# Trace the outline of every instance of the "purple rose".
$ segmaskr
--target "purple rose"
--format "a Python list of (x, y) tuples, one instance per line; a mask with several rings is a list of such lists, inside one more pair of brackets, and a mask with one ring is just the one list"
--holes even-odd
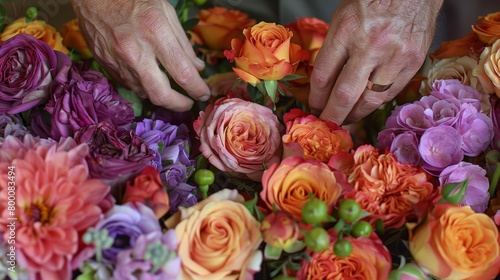
[(423, 161), (421, 166), (429, 173), (436, 176), (446, 167), (459, 163), (463, 159), (462, 142), (462, 137), (453, 127), (447, 126), (438, 126), (427, 129), (421, 137), (418, 149), (421, 157)]
[(448, 183), (455, 183), (462, 182), (468, 179), (468, 184), (463, 205), (469, 205), (475, 212), (482, 213), (486, 211), (489, 202), (490, 196), (488, 191), (489, 187), (489, 182), (486, 176), (487, 171), (477, 165), (466, 162), (461, 162), (458, 164), (452, 165), (444, 169), (439, 176), (439, 181), (442, 186)]
[(24, 136), (24, 135), (29, 134), (28, 129), (23, 125), (22, 121), (17, 115), (3, 114), (0, 113), (0, 142), (3, 142), (3, 139), (9, 135), (11, 135), (17, 138), (22, 140)]
[(103, 250), (103, 258), (108, 261), (114, 264), (118, 253), (127, 249), (133, 248), (138, 238), (143, 234), (154, 232), (161, 232), (161, 228), (155, 214), (152, 209), (140, 203), (128, 203), (121, 205), (116, 205), (106, 213), (104, 218), (96, 226), (96, 230), (107, 229), (109, 236), (114, 239), (113, 245), (110, 248)]
[(462, 136), (463, 141), (462, 146), (465, 155), (470, 156), (476, 156), (487, 149), (493, 138), (493, 123), (491, 119), (484, 114), (477, 111), (477, 108), (470, 104), (464, 103), (461, 107), (461, 112), (455, 127)]
[(492, 95), (490, 101), (491, 99), (491, 119), (493, 124), (494, 134), (493, 140), (491, 142), (490, 148), (496, 150), (500, 150), (500, 100), (496, 95)]
[(113, 275), (115, 279), (153, 279), (172, 280), (177, 279), (181, 272), (181, 260), (176, 251), (178, 244), (177, 238), (175, 230), (169, 230), (163, 234), (159, 231), (155, 231), (147, 234), (143, 234), (137, 238), (135, 245), (131, 248), (120, 252), (117, 257), (116, 266)]
[(66, 80), (67, 72), (71, 64), (69, 57), (63, 53), (54, 50), (46, 43), (30, 35), (23, 34), (19, 34), (4, 42), (0, 46), (0, 113), (6, 113), (13, 114), (23, 112), (43, 103), (49, 98), (49, 88), (53, 80), (58, 76), (62, 80)]
[[(50, 132), (49, 136), (54, 139), (58, 139), (61, 137), (72, 137), (77, 130), (88, 125), (94, 125), (104, 121), (119, 127), (126, 125), (132, 122), (134, 118), (134, 113), (131, 103), (120, 96), (113, 86), (100, 72), (94, 71), (89, 71), (79, 74), (75, 68), (72, 68), (68, 80), (62, 83), (55, 82), (51, 88), (52, 92), (50, 99), (44, 108), (50, 115)], [(36, 121), (31, 127), (38, 125)]]
[(419, 141), (416, 134), (413, 132), (409, 131), (398, 135), (394, 138), (390, 148), (390, 151), (395, 154), (399, 162), (403, 163), (407, 163), (411, 164), (415, 166), (420, 166), (421, 160), (418, 148)]
[(118, 129), (106, 122), (102, 122), (96, 125), (91, 125), (77, 131), (75, 135), (75, 140), (79, 143), (87, 143), (89, 147), (89, 155), (87, 159), (89, 166), (90, 175), (95, 178), (111, 180), (117, 179), (120, 181), (126, 180), (135, 173), (139, 172), (154, 159), (154, 153), (141, 138), (137, 136), (133, 130)]
[(458, 100), (462, 103), (467, 103), (471, 104), (479, 111), (481, 110), (481, 106), (480, 102), (482, 98), (482, 94), (472, 87), (462, 84), (459, 80), (453, 79), (446, 80), (436, 80), (433, 84), (432, 89), (430, 95), (434, 96), (442, 100), (454, 99)]

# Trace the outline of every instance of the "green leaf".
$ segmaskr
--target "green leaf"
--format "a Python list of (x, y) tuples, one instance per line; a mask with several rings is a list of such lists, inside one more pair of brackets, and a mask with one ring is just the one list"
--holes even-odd
[(0, 31), (3, 31), (7, 18), (6, 8), (2, 5), (0, 3)]
[(304, 249), (306, 246), (304, 242), (297, 240), (292, 245), (287, 248), (286, 248), (283, 250), (287, 253), (295, 253), (300, 251)]
[(281, 255), (283, 250), (281, 248), (273, 247), (268, 244), (266, 244), (264, 251), (264, 255), (265, 259), (270, 260), (276, 260), (280, 259)]
[(122, 87), (118, 87), (118, 92), (121, 97), (127, 100), (132, 103), (132, 105), (134, 112), (134, 116), (141, 116), (143, 109), (143, 104), (142, 102), (135, 92), (129, 90)]
[(190, 18), (192, 19), (189, 19), (185, 22), (182, 23), (182, 27), (185, 31), (190, 30), (196, 26), (198, 24), (199, 20), (200, 19), (194, 18)]
[(451, 183), (445, 184), (442, 188), (442, 194), (443, 198), (438, 202), (444, 203), (459, 204), (463, 202), (467, 188), (468, 184), (468, 179), (464, 180), (464, 181), (456, 183)]
[(252, 217), (255, 213), (255, 211), (257, 203), (258, 196), (256, 194), (253, 199), (249, 200), (243, 202), (244, 205), (249, 211), (252, 215)]
[(292, 75), (288, 75), (281, 79), (280, 81), (287, 81), (299, 79), (308, 77), (306, 76), (295, 74), (290, 74)]
[[(273, 102), (274, 103), (276, 99), (276, 95), (278, 86), (278, 84), (276, 80), (265, 80), (264, 83), (265, 88), (268, 96), (270, 97)], [(276, 107), (274, 104), (274, 109), (275, 111)]]

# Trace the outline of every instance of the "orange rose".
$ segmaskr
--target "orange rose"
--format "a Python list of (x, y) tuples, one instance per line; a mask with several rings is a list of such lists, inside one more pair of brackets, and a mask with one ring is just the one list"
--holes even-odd
[(262, 179), (262, 190), (260, 195), (263, 200), (270, 209), (274, 207), (291, 215), (295, 220), (300, 222), (302, 219), (302, 207), (309, 199), (310, 194), (326, 203), (331, 208), (336, 202), (342, 191), (342, 186), (338, 183), (333, 171), (325, 164), (314, 160), (306, 160), (300, 157), (287, 157), (279, 164), (272, 164), (264, 173)]
[(347, 152), (353, 148), (353, 141), (350, 133), (331, 121), (324, 121), (314, 116), (299, 109), (293, 109), (283, 116), (286, 126), (286, 133), (282, 138), (284, 143), (298, 142), (303, 150), (303, 154), (306, 159), (313, 159), (327, 163), (332, 156), (340, 151)]
[(66, 47), (71, 48), (76, 48), (81, 53), (81, 57), (85, 59), (92, 58), (92, 54), (85, 39), (82, 34), (79, 27), (78, 19), (74, 19), (64, 24), (60, 30), (60, 33), (63, 38), (63, 43)]
[(231, 40), (234, 38), (244, 39), (243, 32), (244, 29), (255, 24), (255, 19), (249, 18), (247, 14), (237, 10), (231, 10), (224, 7), (213, 7), (213, 8), (201, 10), (200, 13), (196, 16), (199, 20), (198, 24), (192, 29), (191, 33), (195, 35), (198, 39), (197, 43), (203, 46), (203, 52), (210, 56), (214, 56), (219, 58), (223, 58), (222, 51), (231, 48)]
[(178, 251), (182, 264), (182, 279), (218, 280), (231, 279), (252, 279), (253, 273), (259, 271), (262, 260), (262, 255), (258, 248), (262, 241), (259, 222), (254, 218), (243, 204), (244, 198), (234, 190), (225, 189), (188, 208), (180, 207), (178, 212), (166, 221), (167, 228), (175, 228), (179, 242)]
[(146, 166), (143, 171), (134, 178), (133, 182), (127, 182), (125, 193), (123, 199), (123, 203), (130, 202), (140, 202), (151, 208), (159, 219), (167, 213), (170, 208), (168, 195), (160, 178), (158, 170), (150, 166)]
[(478, 36), (481, 41), (487, 44), (492, 44), (496, 39), (500, 38), (500, 12), (495, 12), (484, 16), (478, 17), (478, 24), (472, 25), (472, 29)]
[(474, 73), (478, 78), (482, 85), (486, 93), (495, 94), (500, 97), (500, 40), (496, 40), (494, 44), (490, 47), (486, 47), (483, 51), (481, 55), (479, 63)]
[(235, 67), (232, 68), (238, 76), (246, 82), (254, 85), (260, 82), (260, 80), (279, 80), (290, 74), (295, 73), (299, 61), (304, 61), (309, 58), (309, 54), (298, 45), (291, 42), (292, 32), (283, 26), (272, 23), (261, 22), (243, 31), (246, 40), (234, 39), (231, 42), (232, 49), (224, 51), (224, 55), (232, 62), (235, 61)]
[(478, 57), (484, 45), (479, 39), (476, 33), (470, 32), (465, 36), (455, 40), (442, 42), (440, 46), (435, 52), (429, 55), (432, 60), (440, 60), (446, 58), (467, 56)]
[(298, 18), (296, 22), (286, 26), (294, 34), (291, 40), (292, 42), (297, 44), (310, 53), (310, 57), (308, 63), (312, 66), (319, 50), (322, 46), (329, 28), (329, 24), (324, 21), (317, 18), (311, 17), (304, 17), (302, 18)]
[[(372, 146), (368, 145), (362, 145), (354, 153), (354, 163), (350, 168), (342, 167), (337, 167), (341, 170), (345, 171), (348, 177), (348, 181), (354, 189), (343, 196), (354, 199), (361, 205), (363, 210), (372, 213), (368, 218), (373, 225), (378, 218), (383, 221), (386, 228), (398, 228), (404, 225), (408, 219), (416, 217), (415, 209), (415, 205), (419, 203), (434, 199), (437, 193), (437, 189), (429, 180), (428, 174), (409, 164), (403, 164), (398, 162), (394, 154), (390, 153), (386, 153), (380, 154), (378, 150)], [(344, 161), (349, 164), (348, 160)]]
[(332, 230), (329, 231), (331, 241), (329, 249), (318, 253), (310, 252), (311, 261), (303, 261), (303, 265), (298, 272), (297, 278), (302, 280), (317, 279), (388, 279), (391, 268), (391, 258), (390, 253), (376, 234), (372, 233), (369, 238), (363, 237), (356, 238), (349, 236), (342, 237), (351, 242), (353, 252), (347, 257), (343, 258), (337, 257), (333, 251), (333, 246), (337, 239), (337, 234)]
[(422, 267), (438, 278), (453, 279), (493, 279), (499, 271), (498, 265), (500, 264), (499, 250), (499, 237), (497, 227), (492, 219), (483, 213), (476, 213), (468, 206), (458, 206), (446, 204), (438, 204), (421, 224), (408, 224), (410, 236), (409, 241), (409, 249), (415, 261)]
[(60, 51), (67, 54), (69, 52), (67, 48), (63, 45), (61, 36), (54, 27), (40, 20), (34, 20), (28, 23), (26, 22), (26, 18), (22, 17), (13, 22), (6, 26), (0, 36), (0, 41), (4, 42), (5, 41), (19, 34), (28, 34), (47, 43), (49, 45), (55, 50)]

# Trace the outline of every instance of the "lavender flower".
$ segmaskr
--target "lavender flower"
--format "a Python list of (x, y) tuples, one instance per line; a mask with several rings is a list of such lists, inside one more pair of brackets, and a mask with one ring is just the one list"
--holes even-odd
[(399, 162), (403, 163), (407, 163), (411, 164), (415, 166), (419, 166), (421, 162), (421, 158), (419, 153), (418, 148), (419, 141), (416, 134), (413, 132), (409, 131), (398, 135), (394, 137), (390, 150), (397, 158)]
[(494, 150), (500, 150), (500, 100), (496, 95), (492, 95), (490, 99), (491, 101), (491, 109), (490, 113), (491, 115), (491, 119), (493, 123), (494, 135), (493, 139), (491, 142), (490, 148)]
[(433, 84), (430, 94), (431, 95), (443, 100), (455, 99), (462, 103), (467, 103), (472, 105), (479, 111), (481, 111), (481, 106), (480, 102), (482, 98), (482, 94), (472, 87), (465, 85), (460, 81), (455, 79), (450, 79), (446, 80), (436, 80)]
[(433, 96), (426, 96), (421, 98), (421, 100), (415, 102), (421, 105), (425, 108), (425, 113), (428, 117), (432, 125), (432, 126), (445, 125), (452, 126), (456, 121), (458, 115), (460, 111), (460, 101), (456, 99), (441, 100)]
[(442, 170), (448, 166), (459, 163), (463, 158), (463, 152), (461, 148), (462, 144), (462, 137), (453, 127), (447, 126), (438, 126), (427, 129), (421, 137), (418, 149), (423, 161), (422, 165), (425, 170), (431, 174), (437, 176)]
[(170, 203), (170, 208), (169, 213), (176, 213), (179, 206), (185, 207), (189, 207), (198, 203), (198, 199), (192, 192), (197, 188), (186, 183), (182, 182), (178, 186), (174, 187), (168, 187), (168, 191)]
[(464, 181), (468, 178), (468, 184), (463, 205), (469, 205), (475, 211), (479, 213), (484, 213), (487, 208), (490, 196), (488, 191), (489, 187), (489, 182), (486, 176), (486, 170), (479, 166), (466, 162), (459, 162), (461, 163), (449, 166), (443, 170), (439, 176), (440, 185), (444, 185), (448, 183), (456, 183)]
[(20, 118), (16, 115), (4, 114), (0, 114), (0, 142), (3, 142), (4, 138), (10, 135), (22, 140), (24, 136), (24, 135), (29, 134), (28, 130), (23, 124)]
[(105, 214), (105, 218), (96, 225), (96, 230), (106, 229), (110, 237), (114, 239), (113, 245), (109, 248), (102, 251), (102, 255), (104, 260), (115, 264), (116, 258), (119, 252), (131, 248), (135, 245), (136, 241), (141, 234), (145, 234), (153, 232), (161, 232), (161, 228), (159, 224), (156, 216), (152, 209), (140, 203), (127, 203), (122, 205), (116, 205)]
[(494, 134), (493, 129), (493, 123), (491, 119), (484, 114), (478, 111), (477, 108), (470, 104), (464, 103), (461, 107), (461, 113), (455, 126), (457, 130), (462, 136), (463, 141), (462, 146), (465, 155), (470, 156), (476, 156), (485, 151), (490, 144)]
[(169, 230), (163, 234), (157, 231), (147, 234), (143, 234), (137, 238), (135, 245), (130, 249), (121, 251), (117, 257), (116, 267), (113, 276), (116, 279), (130, 280), (143, 279), (153, 279), (162, 280), (177, 279), (181, 271), (181, 260), (176, 252), (178, 243), (176, 234), (174, 230)]

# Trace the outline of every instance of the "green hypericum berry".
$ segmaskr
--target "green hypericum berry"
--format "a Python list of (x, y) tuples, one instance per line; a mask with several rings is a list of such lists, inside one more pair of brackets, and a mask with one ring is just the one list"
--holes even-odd
[(338, 257), (343, 258), (347, 257), (351, 254), (352, 250), (352, 246), (351, 242), (345, 239), (339, 239), (341, 240), (337, 240), (334, 245), (334, 252)]
[(328, 248), (328, 247), (330, 243), (330, 238), (327, 232), (324, 228), (320, 227), (316, 227), (306, 232), (304, 236), (304, 241), (308, 249), (309, 249), (315, 252), (320, 252)]
[(214, 173), (210, 170), (206, 169), (201, 169), (197, 170), (194, 176), (194, 179), (198, 186), (203, 199), (207, 198), (208, 194), (209, 186), (214, 183), (215, 179)]
[(26, 11), (26, 21), (29, 22), (30, 22), (36, 19), (38, 15), (38, 9), (35, 7), (28, 7)]
[(358, 221), (352, 226), (351, 233), (354, 237), (361, 237), (361, 236), (365, 237), (369, 237), (373, 230), (373, 228), (372, 226), (369, 222), (365, 221)]
[(343, 201), (339, 205), (338, 209), (339, 217), (345, 221), (347, 223), (351, 223), (358, 219), (362, 213), (362, 211), (361, 207), (358, 202), (352, 199), (347, 199)]
[(316, 198), (312, 198), (307, 202), (306, 202), (302, 208), (302, 219), (304, 223), (316, 225), (326, 221), (328, 214), (328, 207), (326, 203)]

